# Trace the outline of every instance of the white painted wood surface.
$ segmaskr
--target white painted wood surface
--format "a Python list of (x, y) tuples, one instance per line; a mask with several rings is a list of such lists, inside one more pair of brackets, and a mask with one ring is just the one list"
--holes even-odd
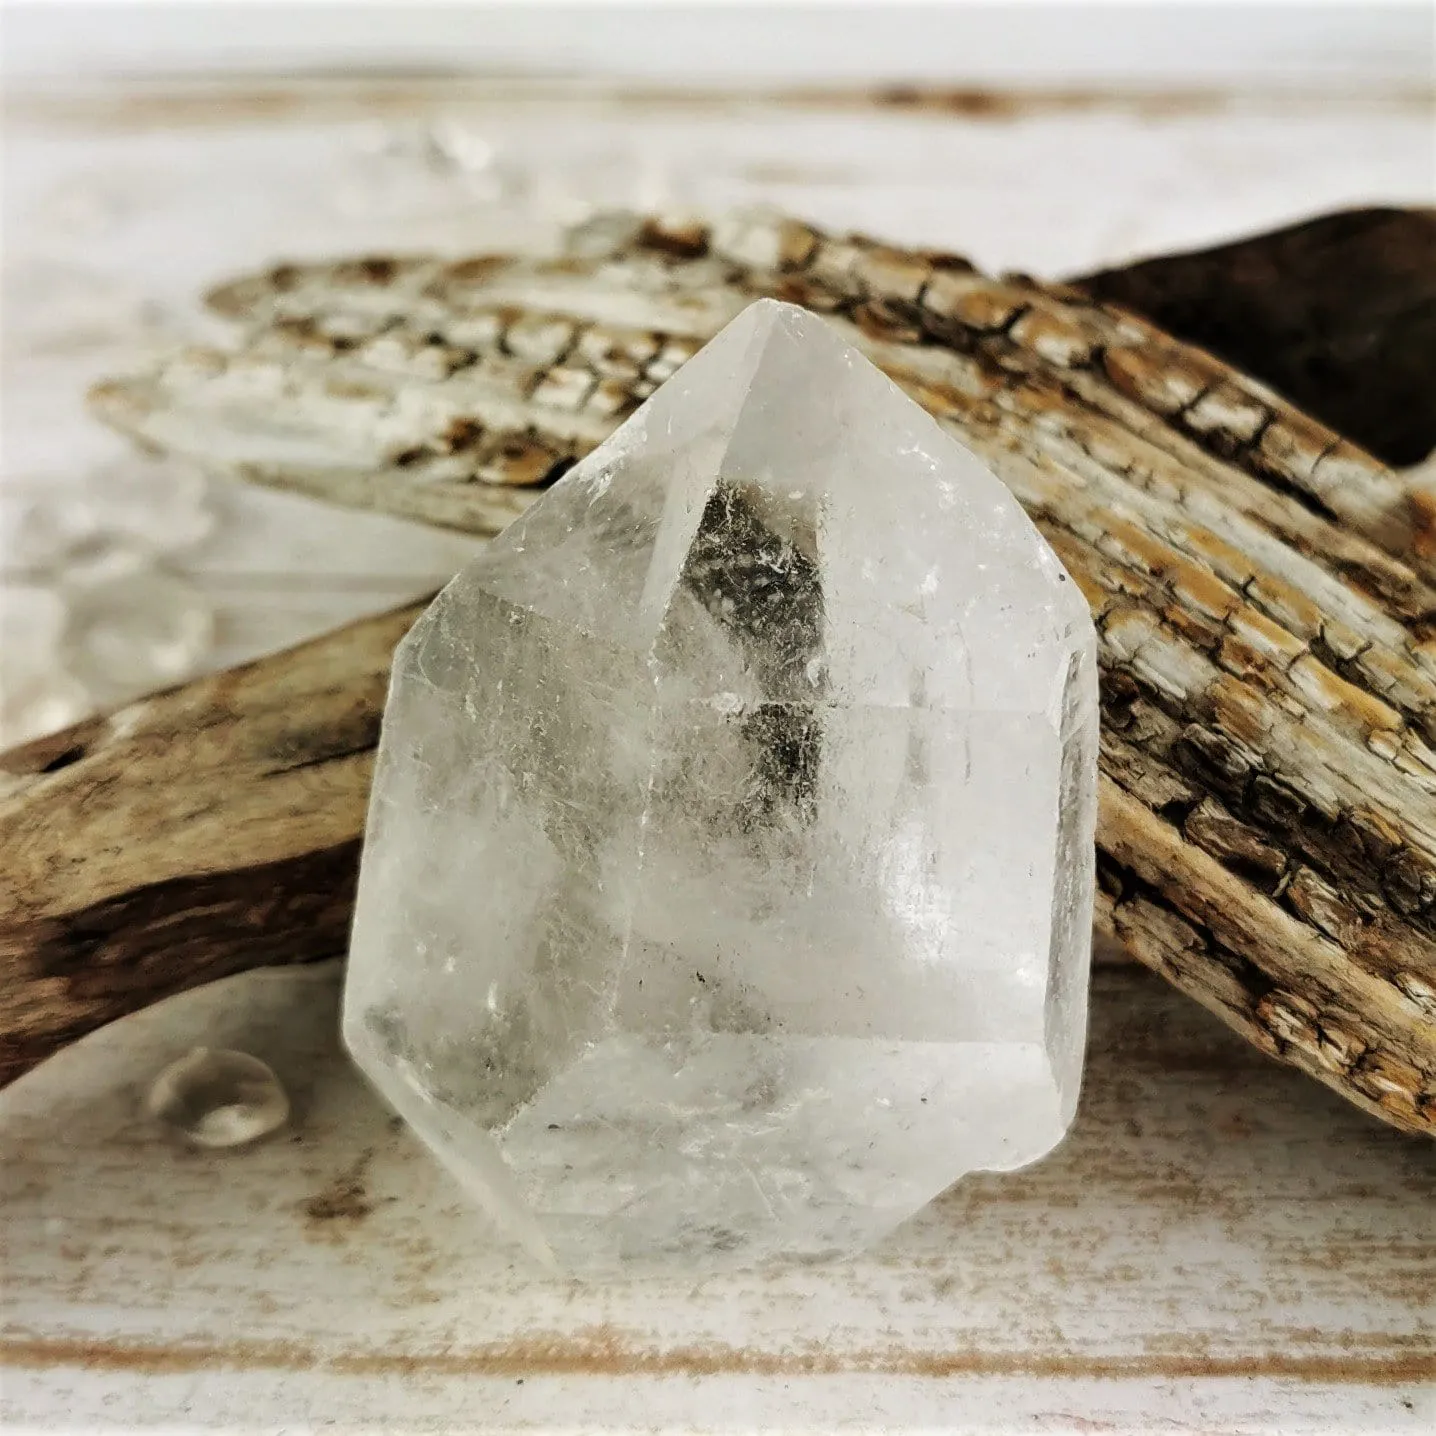
[[(733, 102), (518, 82), (244, 81), (19, 89), (6, 114), (1, 348), (5, 406), (0, 495), (82, 489), (96, 466), (127, 450), (85, 415), (82, 393), (92, 379), (136, 364), (157, 345), (215, 330), (195, 299), (208, 284), (279, 258), (417, 249), (456, 252), (554, 244), (561, 226), (601, 208), (707, 210), (768, 203), (821, 222), (962, 252), (984, 267), (1056, 276), (1261, 230), (1347, 204), (1436, 200), (1436, 138), (1427, 101), (1372, 91), (1342, 101), (1244, 96), (1010, 104), (998, 95), (986, 111), (873, 107), (858, 92), (823, 103), (781, 97)], [(471, 551), (463, 540), (268, 495), (220, 493), (221, 522), (203, 546), (169, 560), (215, 603), (218, 640), (203, 665), (224, 667), (429, 590)], [(15, 652), (45, 604), (0, 508), (0, 638)]]
[(579, 0), (490, 0), (481, 7), (430, 3), (348, 6), (340, 24), (332, 4), (255, 5), (239, 0), (157, 6), (126, 0), (91, 0), (77, 22), (77, 5), (30, 5), (7, 17), (6, 69), (23, 77), (300, 72), (348, 66), (606, 76), (610, 79), (716, 80), (721, 83), (818, 81), (860, 83), (874, 78), (979, 85), (1117, 86), (1207, 83), (1356, 90), (1403, 81), (1429, 85), (1436, 40), (1420, 0), (1229, 3), (1195, 0), (1127, 6), (1118, 23), (1090, 0), (1009, 0), (1005, 3), (832, 3), (818, 20), (812, 0), (725, 0), (704, 5), (622, 5)]
[[(964, 1182), (861, 1264), (756, 1277), (568, 1287), (510, 1270), (441, 1174), (388, 1118), (335, 1048), (334, 973), (256, 974), (187, 996), (100, 1033), (0, 1095), (0, 1192), (5, 1246), (0, 1388), (10, 1424), (51, 1430), (167, 1424), (228, 1429), (475, 1425), (491, 1429), (1429, 1431), (1436, 1422), (1436, 1149), (1378, 1126), (1295, 1074), (1275, 1068), (1146, 973), (1123, 970), (1099, 978), (1090, 1078), (1077, 1131), (1056, 1156), (1030, 1173)], [(1378, 97), (1333, 104), (1240, 100), (1221, 106), (1002, 107), (986, 116), (772, 103), (744, 109), (516, 86), (245, 84), (174, 97), (158, 90), (13, 96), (6, 142), (4, 426), (0, 494), (76, 485), (118, 445), (82, 415), (85, 380), (123, 367), (148, 345), (203, 327), (191, 301), (202, 284), (275, 258), (381, 248), (470, 249), (550, 241), (558, 224), (597, 204), (715, 207), (764, 200), (822, 220), (967, 252), (986, 266), (1058, 274), (1255, 230), (1343, 203), (1431, 200), (1436, 153), (1426, 105)], [(220, 627), (208, 666), (269, 650), (427, 589), (460, 563), (468, 541), (261, 493), (221, 493), (215, 535), (172, 561), (215, 601)], [(135, 1116), (138, 1093), (164, 1062), (197, 1040), (242, 1046), (274, 1061), (297, 1100), (294, 1129), (253, 1151), (198, 1157), (175, 1151)], [(0, 533), (0, 653), (45, 652), (46, 583)]]
[[(511, 1267), (446, 1177), (358, 1080), (337, 1045), (337, 972), (254, 973), (183, 996), (94, 1036), (0, 1095), (7, 1272), (6, 1394), (13, 1420), (216, 1424), (232, 1430), (459, 1420), (515, 1429), (1150, 1429), (1430, 1431), (1435, 1412), (1430, 1204), (1436, 1185), (1436, 1147), (1381, 1127), (1298, 1075), (1275, 1067), (1149, 973), (1129, 968), (1102, 971), (1095, 995), (1092, 1055), (1079, 1124), (1055, 1156), (1025, 1173), (965, 1180), (860, 1263), (762, 1276), (567, 1284)], [(173, 1148), (137, 1114), (147, 1079), (193, 1043), (237, 1047), (265, 1057), (288, 1083), (297, 1111), (292, 1129), (246, 1151), (198, 1154)]]

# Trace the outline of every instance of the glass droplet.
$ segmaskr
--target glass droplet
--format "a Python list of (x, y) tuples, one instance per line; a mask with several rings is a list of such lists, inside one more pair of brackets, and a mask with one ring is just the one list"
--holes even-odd
[(618, 254), (637, 237), (643, 223), (642, 217), (630, 211), (610, 209), (600, 211), (564, 231), (563, 246), (566, 254), (579, 258), (602, 259)]
[(0, 749), (47, 735), (84, 717), (95, 709), (94, 699), (78, 681), (64, 671), (56, 655), (58, 638), (65, 620), (64, 598), (48, 585), (0, 582)]
[(119, 533), (101, 526), (99, 513), (82, 492), (51, 496), (19, 495), (12, 504), (0, 501), (0, 515), (4, 529), (4, 566), (6, 572), (70, 583), (90, 583), (134, 572), (146, 564), (146, 555)]
[(513, 196), (514, 178), (493, 143), (459, 123), (442, 122), (394, 129), (381, 128), (361, 136), (360, 143), (340, 162), (340, 180), (331, 200), (338, 213), (373, 218), (431, 218), (463, 216)]
[(472, 175), (494, 170), (497, 151), (493, 143), (464, 124), (449, 120), (440, 120), (419, 133), (417, 147), (421, 155), (433, 168), (450, 170)]
[(272, 1069), (260, 1059), (239, 1051), (196, 1047), (161, 1071), (152, 1084), (146, 1100), (146, 1112), (174, 1135), (194, 1146), (213, 1149), (245, 1145), (271, 1133), (284, 1124), (289, 1115), (289, 1099)]
[(96, 521), (151, 553), (163, 553), (194, 546), (208, 536), (214, 527), (214, 513), (209, 501), (209, 483), (203, 471), (179, 461), (133, 455), (101, 466), (90, 475), (86, 487)]
[(78, 587), (67, 593), (68, 611), (60, 643), (60, 658), (69, 672), (106, 701), (121, 701), (190, 677), (214, 638), (214, 615), (211, 603), (190, 581), (155, 568), (142, 570)]
[(23, 256), (9, 266), (7, 290), (7, 336), (22, 350), (32, 354), (63, 355), (144, 337), (158, 322), (158, 310), (142, 293), (105, 272), (65, 261)]
[(93, 700), (85, 688), (69, 675), (57, 670), (6, 676), (4, 684), (0, 686), (0, 748), (7, 748), (49, 735), (86, 717), (94, 708)]
[(0, 529), (3, 533), (4, 568), (9, 572), (42, 573), (65, 567), (71, 553), (95, 539), (96, 525), (92, 514), (80, 495), (73, 493), (45, 496), (21, 492), (0, 494)]

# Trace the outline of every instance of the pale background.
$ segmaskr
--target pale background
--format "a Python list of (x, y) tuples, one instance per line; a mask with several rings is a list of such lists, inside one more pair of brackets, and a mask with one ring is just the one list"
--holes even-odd
[[(163, 580), (120, 578), (92, 601), (79, 593), (74, 533), (99, 521), (83, 512), (124, 447), (87, 421), (80, 399), (87, 382), (135, 363), (147, 348), (206, 332), (194, 301), (206, 284), (271, 260), (383, 247), (463, 249), (552, 242), (559, 227), (602, 207), (706, 209), (770, 202), (830, 225), (958, 250), (986, 267), (1056, 276), (1246, 233), (1347, 204), (1429, 202), (1436, 190), (1436, 129), (1430, 104), (1436, 9), (1428, 5), (971, 5), (789, 6), (108, 4), (14, 4), (4, 12), (3, 432), (0, 436), (0, 636), (7, 650), (0, 742), (15, 742), (164, 681), (268, 651), (435, 585), (468, 550), (456, 540), (252, 494), (210, 492), (183, 548), (152, 530)], [(897, 81), (983, 91), (1056, 91), (1068, 99), (976, 114), (970, 106), (875, 110), (858, 98)], [(723, 90), (773, 94), (801, 87), (835, 92), (827, 106), (716, 103)]]
[(1433, 39), (1430, 7), (1419, 3), (1173, 3), (1097, 5), (1054, 3), (845, 5), (840, 21), (815, 22), (816, 5), (759, 3), (615, 5), (535, 3), (499, 5), (282, 5), (230, 2), (213, 4), (16, 4), (9, 7), (6, 68), (12, 75), (59, 76), (245, 69), (251, 72), (352, 65), (518, 70), (697, 79), (909, 79), (994, 85), (1244, 83), (1353, 87), (1430, 83)]
[[(106, 463), (135, 461), (83, 413), (83, 386), (207, 325), (193, 303), (203, 285), (282, 256), (552, 243), (560, 226), (606, 205), (710, 209), (766, 201), (827, 224), (963, 251), (985, 266), (1056, 275), (1255, 231), (1343, 205), (1436, 200), (1432, 6), (871, 7), (820, 17), (807, 8), (313, 6), (10, 6), (6, 11), (0, 426), (0, 740), (55, 726), (116, 695), (73, 674), (76, 647), (116, 636), (75, 627), (94, 583), (95, 547), (119, 575), (106, 619), (143, 650), (155, 585), (198, 625), (171, 658), (184, 673), (239, 661), (428, 590), (454, 570), (470, 541), (268, 495), (148, 476), (165, 501), (67, 548), (53, 532), (95, 508)], [(107, 1031), (0, 1095), (0, 1199), (7, 1242), (0, 1394), (12, 1424), (58, 1429), (174, 1424), (235, 1430), (470, 1423), (510, 1429), (1431, 1431), (1436, 1419), (1430, 1216), (1436, 1181), (1430, 1149), (1359, 1115), (1311, 1082), (1275, 1068), (1145, 973), (1109, 971), (1096, 989), (1092, 1065), (1077, 1131), (1033, 1173), (964, 1183), (865, 1261), (835, 1272), (569, 1290), (498, 1266), (444, 1179), (387, 1120), (334, 1047), (333, 973), (254, 976), (189, 996)], [(203, 1039), (263, 1053), (292, 1086), (300, 1117), (292, 1140), (216, 1161), (179, 1159), (134, 1118), (136, 1094), (164, 1059)], [(859, 101), (878, 81), (1089, 92), (1083, 102), (895, 110)], [(849, 92), (804, 106), (717, 95), (802, 84)], [(363, 1194), (353, 1218), (317, 1224), (309, 1207), (348, 1182)]]

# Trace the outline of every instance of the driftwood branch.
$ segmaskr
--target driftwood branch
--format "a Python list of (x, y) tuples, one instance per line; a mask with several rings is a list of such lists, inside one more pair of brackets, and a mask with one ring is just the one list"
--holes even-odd
[[(221, 289), (213, 303), (244, 329), (236, 352), (187, 351), (144, 379), (101, 385), (94, 402), (117, 427), (251, 480), (483, 533), (497, 529), (756, 295), (775, 294), (819, 309), (1004, 476), (1090, 598), (1101, 636), (1104, 722), (1099, 916), (1136, 954), (1260, 1045), (1400, 1127), (1436, 1131), (1436, 655), (1425, 515), (1390, 470), (1212, 357), (1075, 290), (979, 276), (960, 260), (825, 236), (786, 219), (723, 227), (633, 225), (584, 236), (582, 250), (560, 261), (384, 259), (281, 269)], [(23, 879), (0, 915), (6, 1028), (28, 1034), (7, 1070), (19, 1072), (52, 1044), (182, 979), (342, 946), (344, 888), (315, 919), (285, 904), (315, 902), (313, 860), (356, 842), (385, 656), (406, 619), (401, 614), (130, 709), (91, 731), (21, 755), (32, 770), (84, 749), (57, 771), (27, 775), (0, 808), (0, 868)], [(279, 910), (284, 943), (228, 936), (173, 957), (165, 926), (221, 935), (244, 905), (202, 912), (225, 875), (260, 870), (252, 892)], [(284, 768), (262, 735), (302, 732), (322, 759)], [(151, 922), (125, 905), (168, 881), (180, 895)]]
[(1412, 467), (1436, 450), (1436, 404), (1432, 404), (1432, 376), (1436, 371), (1436, 209), (1362, 209), (1326, 215), (1290, 228), (1192, 253), (1165, 256), (1095, 274), (1078, 282), (1094, 297), (1137, 311), (1172, 334), (1212, 352), (1245, 373), (1263, 380), (1309, 413), (1389, 464)]
[(20, 1075), (70, 1040), (165, 996), (247, 968), (336, 956), (345, 951), (371, 770), (392, 651), (422, 606), (383, 615), (292, 651), (192, 683), (0, 755), (0, 1086)]

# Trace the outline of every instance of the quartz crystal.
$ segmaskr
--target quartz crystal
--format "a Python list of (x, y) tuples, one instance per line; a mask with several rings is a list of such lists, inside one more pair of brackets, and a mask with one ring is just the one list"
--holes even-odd
[(1000, 480), (815, 315), (766, 300), (743, 313), (445, 588), (398, 649), (380, 746), (345, 995), (345, 1040), (375, 1085), (512, 1238), (544, 1262), (577, 1271), (650, 1263), (698, 1269), (849, 1254), (875, 1242), (966, 1172), (1028, 1164), (1061, 1139), (1075, 1110), (1084, 1042), (1092, 901), (1097, 722), (1094, 630), (1083, 596)]

